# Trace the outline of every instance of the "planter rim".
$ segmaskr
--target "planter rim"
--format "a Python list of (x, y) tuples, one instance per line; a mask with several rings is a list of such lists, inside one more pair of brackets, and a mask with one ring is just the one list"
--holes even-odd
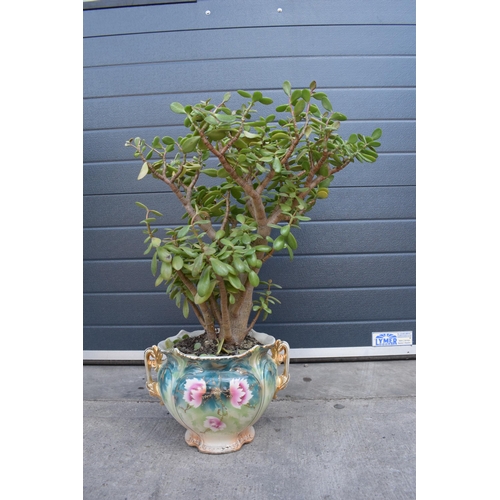
[(206, 332), (203, 330), (197, 330), (192, 332), (188, 332), (182, 329), (177, 335), (169, 337), (166, 339), (158, 343), (158, 347), (161, 352), (166, 354), (174, 352), (179, 355), (188, 359), (199, 360), (218, 360), (236, 358), (242, 358), (259, 349), (270, 349), (275, 344), (276, 340), (274, 337), (265, 333), (257, 332), (253, 329), (248, 333), (251, 336), (263, 344), (264, 345), (255, 345), (250, 349), (240, 354), (216, 356), (203, 356), (203, 357), (195, 355), (183, 353), (176, 347), (166, 348), (165, 344), (166, 340), (174, 340), (187, 334), (190, 338), (199, 336)]

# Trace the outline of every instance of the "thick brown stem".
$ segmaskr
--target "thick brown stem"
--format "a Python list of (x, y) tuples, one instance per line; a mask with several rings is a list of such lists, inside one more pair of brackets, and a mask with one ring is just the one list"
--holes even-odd
[(233, 309), (234, 306), (230, 306), (230, 314), (232, 333), (233, 343), (237, 345), (241, 343), (245, 338), (249, 330), (248, 320), (252, 311), (253, 301), (252, 293), (245, 293), (243, 301), (240, 303), (238, 308)]

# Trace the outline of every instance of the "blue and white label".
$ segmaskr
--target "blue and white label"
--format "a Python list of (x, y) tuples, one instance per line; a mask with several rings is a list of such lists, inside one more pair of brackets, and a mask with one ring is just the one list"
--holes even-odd
[(379, 347), (402, 346), (407, 346), (413, 344), (412, 337), (412, 331), (402, 331), (400, 332), (372, 332), (372, 346)]

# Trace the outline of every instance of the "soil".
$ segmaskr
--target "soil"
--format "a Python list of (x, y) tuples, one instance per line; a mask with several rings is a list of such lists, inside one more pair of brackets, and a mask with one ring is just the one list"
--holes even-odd
[(207, 334), (205, 333), (195, 337), (189, 338), (179, 341), (174, 344), (180, 351), (186, 354), (195, 355), (199, 356), (205, 354), (205, 355), (222, 356), (242, 354), (256, 345), (263, 345), (253, 337), (247, 336), (241, 344), (232, 346), (227, 344), (223, 344), (221, 352), (217, 355), (218, 348), (218, 344), (217, 340), (209, 340)]

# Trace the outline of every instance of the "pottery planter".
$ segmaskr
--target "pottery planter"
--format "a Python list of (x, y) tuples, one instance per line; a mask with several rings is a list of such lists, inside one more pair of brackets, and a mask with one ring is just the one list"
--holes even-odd
[[(167, 349), (164, 341), (145, 350), (145, 363), (147, 379), (147, 387), (151, 395), (160, 399), (174, 418), (187, 429), (185, 439), (188, 445), (197, 447), (200, 452), (215, 454), (226, 453), (239, 450), (243, 444), (251, 442), (255, 434), (253, 425), (261, 416), (277, 392), (287, 386), (289, 378), (289, 345), (266, 334), (252, 331), (251, 335), (262, 343), (239, 355), (201, 357), (182, 353), (175, 347)], [(204, 333), (200, 331), (190, 333), (183, 331), (169, 339), (173, 341), (187, 334), (192, 337)], [(283, 374), (279, 374), (278, 366), (284, 362)], [(157, 373), (156, 381), (150, 376), (153, 368)]]

